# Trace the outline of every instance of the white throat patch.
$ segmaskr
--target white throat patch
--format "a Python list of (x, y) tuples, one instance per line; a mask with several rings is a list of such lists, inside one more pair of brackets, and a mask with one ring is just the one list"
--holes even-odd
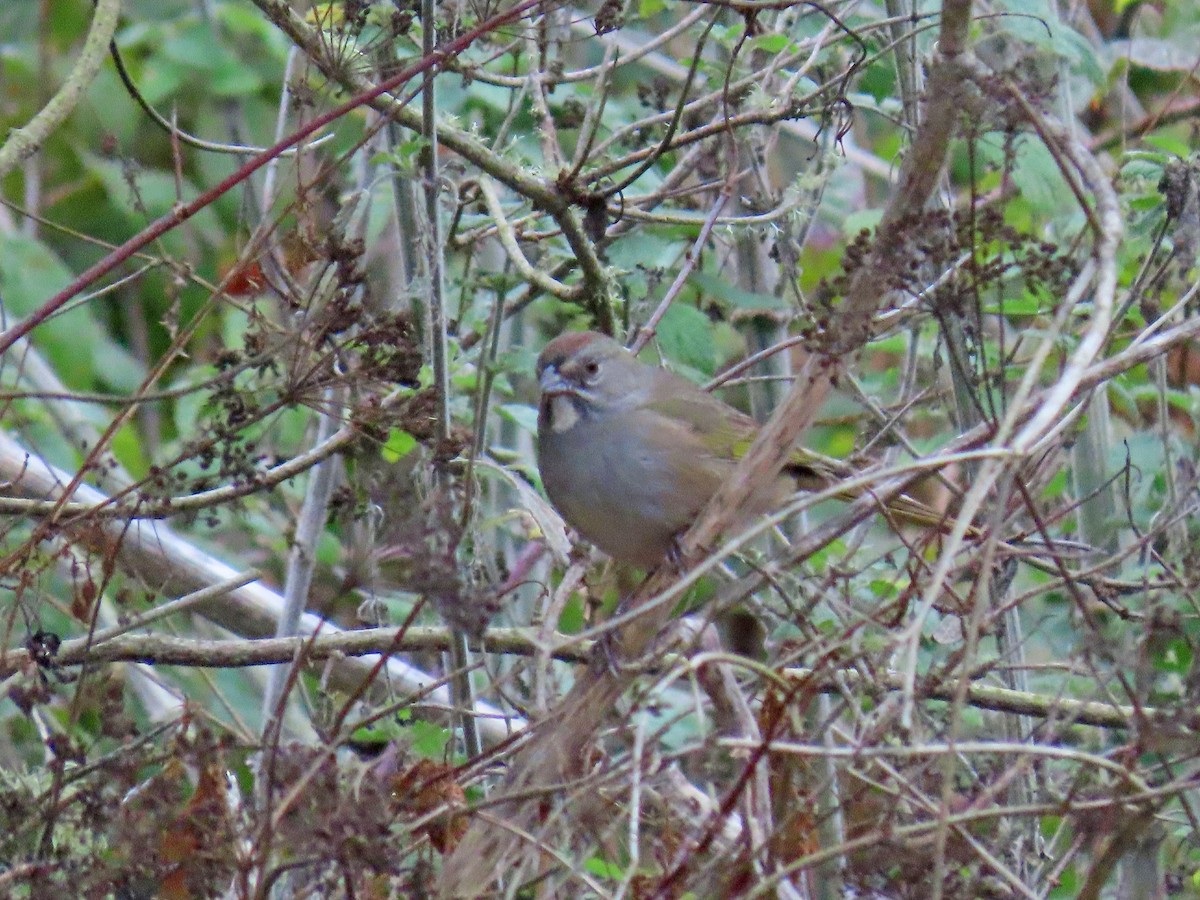
[(576, 425), (579, 419), (579, 414), (574, 403), (568, 395), (556, 395), (551, 398), (551, 430), (555, 433), (561, 433), (571, 429)]

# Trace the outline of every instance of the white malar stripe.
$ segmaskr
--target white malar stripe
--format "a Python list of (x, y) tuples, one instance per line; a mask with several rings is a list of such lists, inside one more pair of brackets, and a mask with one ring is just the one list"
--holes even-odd
[(551, 398), (551, 428), (554, 433), (560, 433), (570, 430), (577, 424), (580, 417), (574, 402), (568, 395), (556, 395)]

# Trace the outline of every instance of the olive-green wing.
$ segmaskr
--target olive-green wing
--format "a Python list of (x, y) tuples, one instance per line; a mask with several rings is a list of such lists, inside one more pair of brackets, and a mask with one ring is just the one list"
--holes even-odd
[[(752, 418), (704, 391), (693, 383), (660, 368), (656, 374), (656, 383), (643, 407), (678, 424), (679, 429), (691, 432), (714, 457), (731, 462), (743, 458), (758, 431), (758, 425)], [(796, 447), (786, 469), (800, 490), (815, 491), (824, 490), (856, 474), (856, 469), (848, 463), (801, 447)], [(954, 521), (933, 508), (907, 495), (900, 495), (887, 502), (887, 511), (902, 523), (943, 530), (953, 527)], [(857, 488), (837, 494), (841, 500), (852, 501), (864, 495), (865, 489)]]
[[(758, 431), (758, 425), (752, 418), (704, 391), (689, 381), (660, 369), (656, 388), (644, 405), (659, 414), (685, 424), (697, 434), (711, 453), (731, 461), (739, 460), (746, 454)], [(807, 490), (820, 490), (849, 475), (851, 470), (846, 464), (797, 446), (787, 468), (789, 474), (796, 479), (800, 488)]]

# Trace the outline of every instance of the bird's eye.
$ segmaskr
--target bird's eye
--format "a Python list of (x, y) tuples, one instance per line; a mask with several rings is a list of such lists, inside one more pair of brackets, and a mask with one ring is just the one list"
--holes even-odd
[(600, 370), (600, 363), (594, 360), (585, 361), (583, 368), (586, 375), (590, 379), (598, 375)]

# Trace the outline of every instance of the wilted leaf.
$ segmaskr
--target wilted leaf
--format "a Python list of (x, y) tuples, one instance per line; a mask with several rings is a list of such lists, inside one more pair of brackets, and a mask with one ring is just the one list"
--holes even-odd
[(480, 471), (494, 473), (502, 478), (517, 491), (521, 505), (534, 521), (556, 561), (563, 565), (567, 562), (570, 550), (570, 543), (567, 538), (565, 523), (555, 510), (524, 480), (511, 471), (484, 458), (477, 458), (476, 464)]

